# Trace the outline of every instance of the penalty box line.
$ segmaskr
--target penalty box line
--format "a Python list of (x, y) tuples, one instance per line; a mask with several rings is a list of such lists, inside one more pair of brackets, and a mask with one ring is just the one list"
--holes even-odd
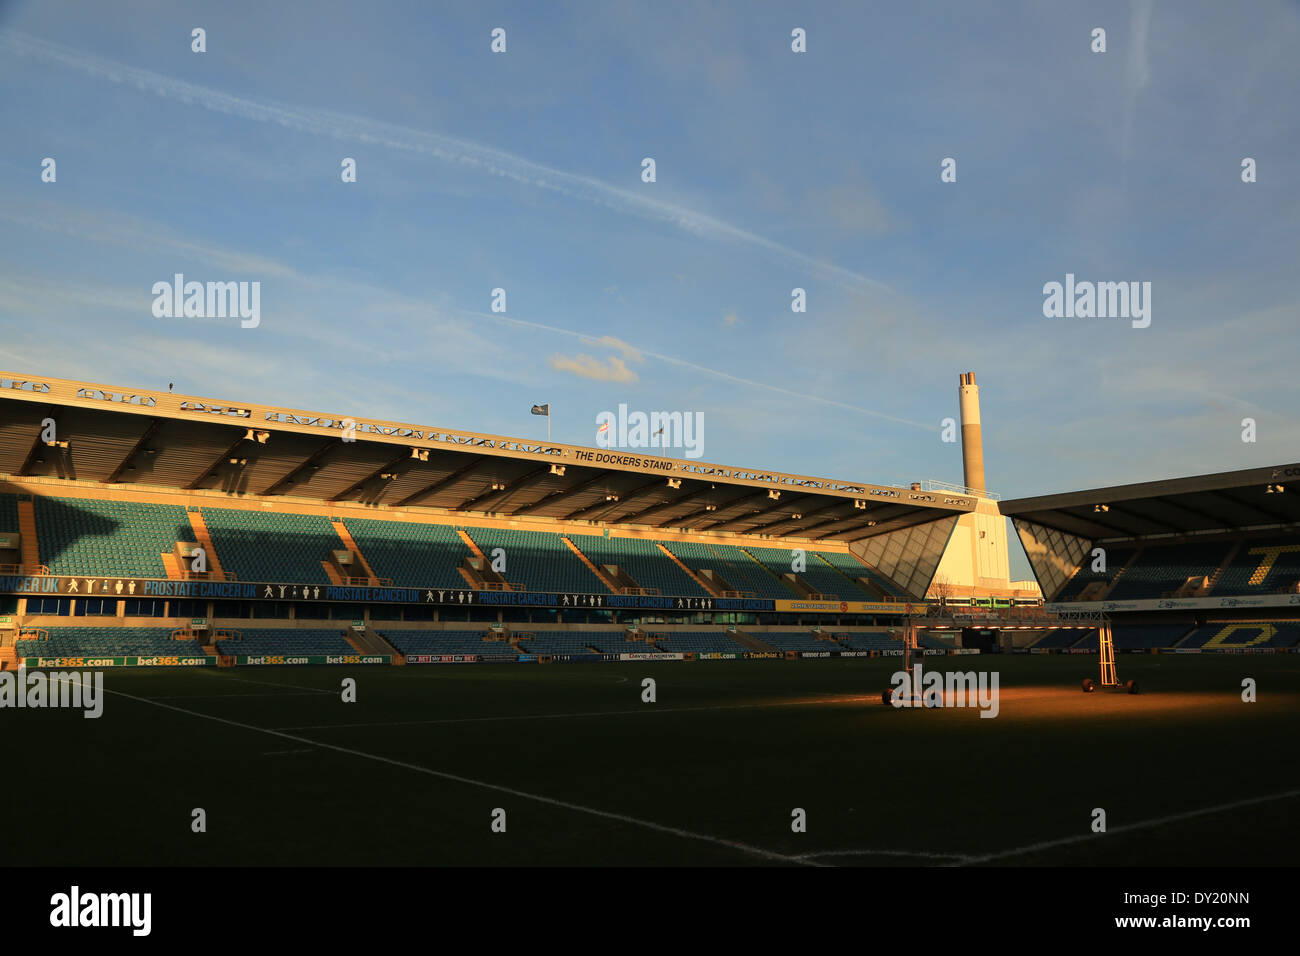
[(191, 716), (299, 743), (409, 770), (437, 778), (506, 794), (528, 800), (687, 839), (710, 843), (758, 857), (806, 866), (824, 866), (817, 862), (726, 839), (653, 822), (618, 813), (593, 808), (488, 782), (482, 781), (355, 749), (317, 741), (276, 730), (248, 724), (105, 688), (105, 693)]
[(1240, 800), (1123, 825), (1109, 829), (1103, 833), (1078, 834), (1054, 840), (1045, 841), (999, 852), (968, 857), (949, 866), (962, 866), (975, 865), (991, 861), (1093, 840), (1103, 840), (1107, 837), (1154, 827), (1249, 806), (1300, 797), (1300, 789), (1293, 789), (1285, 792)]

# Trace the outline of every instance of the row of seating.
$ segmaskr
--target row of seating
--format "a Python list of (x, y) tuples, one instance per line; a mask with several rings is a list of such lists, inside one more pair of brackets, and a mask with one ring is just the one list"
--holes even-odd
[(216, 647), (221, 654), (258, 656), (269, 655), (319, 656), (324, 655), (349, 655), (358, 653), (338, 629), (309, 629), (269, 628), (241, 629), (239, 639), (218, 640)]
[(87, 657), (156, 656), (201, 657), (205, 656), (198, 640), (172, 640), (170, 628), (108, 627), (51, 627), (42, 629), (49, 637), (42, 639), (21, 639), (15, 642), (18, 657)]
[[(1289, 647), (1300, 643), (1300, 621), (1263, 623), (1209, 623), (1196, 628), (1189, 625), (1116, 625), (1111, 629), (1116, 650), (1132, 650), (1169, 648), (1268, 647)], [(1031, 646), (1037, 649), (1074, 649), (1098, 652), (1100, 640), (1097, 629), (1062, 628), (1050, 631)]]
[[(195, 542), (197, 538), (184, 508), (172, 505), (108, 500), (34, 497), (41, 560), (57, 573), (152, 577), (167, 576), (161, 555), (172, 551), (177, 541)], [(565, 541), (566, 536), (594, 566), (617, 565), (639, 586), (668, 596), (705, 597), (709, 593), (652, 539), (492, 528), (465, 528), (472, 541), (492, 560), (501, 548), (505, 557), (504, 579), (532, 591), (600, 593), (608, 589)], [(346, 548), (329, 519), (324, 516), (219, 507), (200, 508), (221, 568), (244, 580), (330, 584), (323, 565), (330, 552)], [(455, 527), (348, 517), (343, 523), (375, 573), (401, 586), (466, 587), (460, 567), (472, 552)], [(745, 547), (730, 544), (670, 541), (662, 542), (691, 572), (714, 571), (734, 590), (774, 599), (791, 599), (802, 595), (782, 578), (792, 569), (790, 549)], [(814, 591), (847, 600), (872, 600), (875, 596), (856, 582), (867, 577), (883, 592), (901, 598), (901, 591), (850, 555), (809, 551), (801, 576)], [(18, 524), (15, 495), (0, 496), (0, 523)]]
[(1258, 539), (1227, 540), (1198, 544), (1147, 546), (1138, 551), (1132, 548), (1108, 548), (1106, 571), (1092, 571), (1092, 560), (1089, 556), (1055, 598), (1062, 602), (1077, 600), (1088, 585), (1099, 581), (1114, 582), (1104, 596), (1106, 600), (1152, 599), (1167, 596), (1193, 578), (1212, 578), (1219, 567), (1224, 568), (1207, 594), (1211, 596), (1275, 593), (1279, 588), (1300, 582), (1300, 539), (1278, 537)]

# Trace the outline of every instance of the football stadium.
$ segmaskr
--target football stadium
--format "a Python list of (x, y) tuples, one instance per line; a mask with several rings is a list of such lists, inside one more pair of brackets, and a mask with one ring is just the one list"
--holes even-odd
[(1300, 255), (1300, 8), (1283, 0), (865, 4), (844, 0), (709, 0), (134, 2), (0, 0), (0, 729), (7, 744), (0, 863), (6, 929), (84, 945), (152, 935), (178, 944), (390, 947), (417, 939), (509, 946), (726, 943), (800, 946), (870, 933), (866, 944), (923, 948), (1180, 928), (1217, 937), (1285, 916), (1285, 872), (1300, 857), (1300, 417), (1297, 259)]
[[(1300, 539), (1294, 465), (1000, 502), (985, 492), (978, 387), (969, 373), (958, 384), (965, 485), (892, 487), (605, 451), (333, 413), (5, 373), (0, 378), (0, 661), (26, 677), (8, 726), (31, 741), (26, 796), (50, 815), (75, 814), (82, 823), (66, 842), (44, 829), (8, 841), (11, 862), (68, 864), (933, 865), (1280, 865), (1297, 850), (1286, 822), (1300, 785), (1295, 762), (1269, 760), (1270, 728), (1294, 719), (1300, 703)], [(62, 674), (104, 671), (101, 722), (74, 710), (47, 713)], [(983, 779), (978, 827), (950, 809), (954, 791), (934, 787), (934, 767)], [(83, 752), (100, 782), (93, 806), (74, 806), (76, 789), (51, 754)], [(223, 837), (199, 846), (157, 810), (218, 816)], [(1009, 582), (1005, 517), (1010, 517), (1038, 581)], [(955, 700), (952, 676), (994, 671), (977, 699)], [(919, 678), (913, 714), (894, 676), (899, 670)], [(1090, 758), (1107, 768), (1081, 789), (1077, 771)], [(1243, 779), (1223, 767), (1255, 758), (1259, 769)], [(923, 701), (924, 671), (948, 679)], [(1111, 818), (1103, 833), (1085, 825), (1098, 807)], [(382, 792), (384, 812), (350, 816)], [(1250, 839), (1258, 826), (1274, 827), (1278, 840)]]

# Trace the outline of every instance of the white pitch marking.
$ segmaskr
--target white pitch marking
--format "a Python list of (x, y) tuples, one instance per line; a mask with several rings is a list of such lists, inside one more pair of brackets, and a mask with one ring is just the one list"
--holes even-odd
[(978, 856), (972, 856), (952, 865), (959, 866), (982, 863), (989, 861), (1091, 840), (1103, 839), (1116, 834), (1134, 831), (1233, 809), (1300, 796), (1300, 788), (1281, 793), (1246, 799), (1133, 823), (1110, 828), (1104, 833), (1094, 833), (1090, 832)]
[(303, 749), (294, 749), (268, 752), (264, 752), (263, 755), (274, 755), (297, 754), (314, 752), (314, 748), (305, 748)]
[(168, 695), (152, 697), (148, 699), (161, 701), (166, 700), (199, 700), (233, 698), (263, 698), (267, 697), (278, 698), (294, 696), (310, 696), (321, 692), (314, 689), (288, 693), (279, 692), (271, 693), (242, 693), (220, 694), (188, 695)]
[(532, 801), (681, 837), (710, 843), (764, 858), (812, 866), (826, 865), (742, 843), (644, 820), (623, 814), (593, 808), (500, 785), (474, 779), (350, 748), (311, 740), (268, 728), (264, 728), (221, 717), (210, 715), (122, 692), (105, 689), (106, 693), (203, 719), (273, 736), (316, 748), (329, 750), (410, 770), (454, 782), (496, 791)]
[(886, 850), (861, 849), (863, 850), (843, 850), (811, 852), (799, 855), (797, 859), (813, 859), (828, 856), (858, 856), (873, 855), (940, 859), (951, 860), (968, 860), (972, 858), (965, 854), (951, 853), (937, 853), (925, 851)]
[(264, 685), (289, 688), (296, 691), (300, 691), (305, 693), (334, 694), (334, 691), (305, 687), (301, 685), (293, 685), (277, 682), (266, 681), (225, 675), (220, 676), (198, 667), (197, 671), (221, 680), (227, 680)]

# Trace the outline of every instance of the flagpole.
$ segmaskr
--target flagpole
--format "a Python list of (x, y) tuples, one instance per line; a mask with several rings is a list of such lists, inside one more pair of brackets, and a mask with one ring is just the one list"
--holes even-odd
[(547, 441), (549, 445), (551, 441), (551, 424), (550, 405), (548, 402), (547, 411)]

